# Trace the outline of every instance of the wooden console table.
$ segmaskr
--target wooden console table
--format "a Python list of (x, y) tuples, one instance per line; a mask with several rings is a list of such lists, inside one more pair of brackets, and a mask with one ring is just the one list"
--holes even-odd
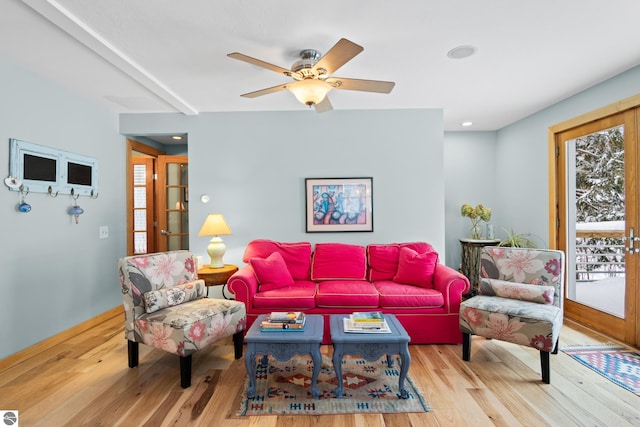
[(486, 246), (496, 246), (500, 241), (500, 239), (476, 239), (462, 238), (460, 239), (462, 253), (461, 256), (461, 272), (470, 280), (470, 290), (468, 295), (472, 296), (477, 294), (479, 282), (480, 266), (480, 257), (482, 248)]

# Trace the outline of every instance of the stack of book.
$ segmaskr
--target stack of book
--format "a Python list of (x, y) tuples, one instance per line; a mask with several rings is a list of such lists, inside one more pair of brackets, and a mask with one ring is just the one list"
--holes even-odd
[(345, 332), (368, 333), (389, 333), (391, 332), (386, 322), (382, 313), (378, 311), (379, 312), (354, 312), (349, 317), (344, 319), (344, 324)]
[(262, 331), (280, 331), (284, 330), (291, 331), (301, 331), (304, 329), (305, 321), (305, 314), (302, 312), (270, 312), (260, 324)]

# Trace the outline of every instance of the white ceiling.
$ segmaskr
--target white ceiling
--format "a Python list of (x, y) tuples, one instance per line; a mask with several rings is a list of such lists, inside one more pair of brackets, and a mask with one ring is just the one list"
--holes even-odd
[[(286, 91), (253, 99), (241, 98), (240, 94), (285, 83), (287, 78), (265, 69), (228, 58), (227, 53), (236, 51), (288, 69), (301, 49), (314, 48), (324, 53), (342, 37), (364, 46), (364, 51), (337, 71), (335, 76), (397, 82), (391, 95), (337, 90), (329, 94), (335, 110), (443, 108), (445, 130), (460, 130), (463, 120), (475, 123), (465, 130), (495, 130), (527, 116), (591, 86), (640, 64), (640, 36), (638, 32), (639, 0), (542, 0), (534, 1), (498, 0), (408, 0), (404, 1), (360, 0), (325, 0), (317, 3), (285, 0), (120, 0), (98, 1), (76, 0), (3, 0), (0, 9), (0, 55), (117, 112), (181, 112), (187, 114), (228, 111), (295, 111), (308, 109)], [(459, 45), (474, 45), (478, 53), (466, 59), (449, 59), (446, 52)]]

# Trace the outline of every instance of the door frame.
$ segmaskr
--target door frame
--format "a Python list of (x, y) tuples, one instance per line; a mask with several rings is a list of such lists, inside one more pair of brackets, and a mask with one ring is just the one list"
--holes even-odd
[[(565, 215), (560, 206), (559, 200), (566, 200), (566, 193), (565, 188), (559, 188), (560, 178), (564, 177), (566, 160), (563, 155), (564, 151), (560, 149), (560, 134), (580, 126), (640, 107), (640, 93), (596, 110), (552, 126), (548, 130), (549, 197), (549, 242), (551, 248), (556, 249), (561, 247), (561, 239), (565, 238), (566, 228), (562, 219)], [(625, 320), (616, 321), (607, 315), (594, 316), (594, 310), (578, 303), (566, 299), (568, 280), (565, 280), (565, 300), (564, 308), (566, 316), (594, 329), (601, 331), (606, 328), (609, 335), (633, 345), (640, 343), (640, 328), (635, 327), (640, 324), (640, 314), (637, 309), (637, 282), (631, 292), (627, 289), (625, 300)], [(632, 156), (631, 160), (640, 165), (637, 152), (628, 154)], [(628, 136), (627, 128), (625, 129), (625, 140)], [(635, 227), (637, 235), (639, 227)], [(630, 272), (637, 276), (635, 271)], [(635, 119), (637, 127), (637, 114)], [(626, 229), (628, 234), (629, 225)]]
[[(157, 156), (166, 154), (166, 152), (131, 139), (127, 138), (126, 141), (126, 206), (127, 212), (126, 217), (127, 255), (134, 255), (133, 228), (133, 217), (130, 213), (133, 209), (133, 162), (132, 160), (133, 156), (132, 152), (135, 151), (157, 158)], [(155, 206), (154, 208), (154, 215), (155, 213)]]

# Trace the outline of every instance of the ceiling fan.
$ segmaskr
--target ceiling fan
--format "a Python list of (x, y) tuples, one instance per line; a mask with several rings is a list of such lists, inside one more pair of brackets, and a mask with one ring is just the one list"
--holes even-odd
[(240, 95), (249, 98), (253, 98), (288, 89), (293, 93), (300, 102), (309, 106), (313, 106), (317, 112), (325, 112), (333, 109), (327, 95), (332, 89), (361, 91), (381, 93), (390, 93), (396, 84), (393, 82), (344, 78), (330, 76), (342, 66), (364, 50), (363, 47), (346, 39), (342, 38), (323, 56), (316, 49), (305, 49), (300, 52), (300, 60), (296, 61), (289, 70), (237, 52), (228, 54), (229, 57), (268, 69), (292, 78), (292, 82)]

